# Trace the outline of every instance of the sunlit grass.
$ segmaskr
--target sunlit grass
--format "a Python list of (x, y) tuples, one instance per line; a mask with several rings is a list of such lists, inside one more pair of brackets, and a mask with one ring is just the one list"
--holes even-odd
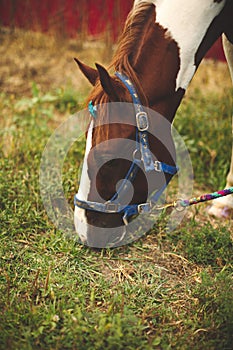
[[(165, 232), (165, 222), (161, 221), (148, 236), (131, 245), (113, 250), (94, 251), (65, 238), (48, 219), (40, 199), (39, 188), (39, 169), (42, 152), (50, 135), (59, 124), (59, 117), (64, 121), (75, 108), (76, 91), (55, 91), (42, 94), (34, 84), (31, 98), (21, 98), (2, 94), (0, 98), (1, 108), (4, 112), (1, 118), (0, 202), (1, 208), (1, 285), (0, 348), (5, 349), (146, 349), (230, 349), (232, 342), (233, 321), (232, 314), (232, 262), (231, 220), (225, 223), (209, 220), (207, 216), (200, 220), (198, 210), (191, 219), (184, 219), (180, 227), (171, 233)], [(227, 91), (225, 96), (204, 96), (197, 90), (181, 107), (175, 123), (178, 130), (189, 142), (195, 176), (196, 186), (207, 189), (223, 184), (229, 165), (231, 147), (230, 116), (231, 91)], [(63, 177), (66, 194), (71, 203), (76, 187), (77, 165), (84, 151), (74, 146), (66, 159)]]
[[(57, 230), (47, 216), (40, 196), (39, 171), (42, 154), (49, 138), (56, 128), (72, 114), (83, 108), (89, 87), (72, 60), (75, 55), (93, 66), (95, 61), (108, 64), (112, 49), (107, 54), (105, 46), (84, 48), (84, 44), (58, 42), (43, 35), (16, 31), (12, 37), (4, 37), (1, 51), (4, 88), (0, 96), (0, 258), (0, 349), (19, 350), (63, 349), (92, 350), (126, 350), (179, 349), (206, 350), (231, 349), (233, 341), (233, 285), (232, 281), (233, 249), (231, 236), (233, 229), (232, 220), (216, 220), (208, 216), (204, 204), (188, 210), (182, 223), (172, 233), (166, 230), (166, 214), (162, 216), (148, 235), (130, 245), (110, 250), (92, 250), (66, 238), (63, 232)], [(177, 114), (174, 126), (183, 137), (190, 152), (195, 177), (194, 194), (219, 189), (225, 185), (225, 179), (230, 165), (232, 97), (231, 83), (224, 64), (208, 62), (201, 66)], [(83, 144), (74, 143), (65, 160), (63, 168), (63, 187), (69, 203), (73, 206), (73, 196), (77, 189), (78, 168), (83, 157)]]

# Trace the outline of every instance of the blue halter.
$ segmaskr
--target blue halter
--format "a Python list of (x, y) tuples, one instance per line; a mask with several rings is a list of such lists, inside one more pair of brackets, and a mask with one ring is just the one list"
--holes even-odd
[[(78, 207), (87, 210), (111, 214), (116, 213), (123, 214), (123, 221), (126, 226), (128, 223), (128, 218), (143, 213), (150, 213), (152, 209), (168, 185), (168, 184), (171, 179), (166, 183), (156, 193), (152, 195), (149, 202), (139, 204), (123, 205), (120, 204), (120, 198), (122, 193), (126, 193), (130, 185), (134, 180), (139, 169), (139, 165), (142, 161), (146, 172), (154, 171), (169, 174), (173, 176), (177, 173), (178, 169), (176, 166), (171, 166), (159, 161), (154, 161), (150, 150), (148, 136), (149, 122), (147, 114), (144, 110), (138, 95), (133, 85), (127, 76), (121, 73), (117, 72), (114, 74), (119, 78), (129, 91), (132, 98), (136, 115), (136, 149), (134, 153), (135, 154), (141, 153), (141, 159), (134, 158), (129, 170), (128, 171), (125, 178), (117, 191), (111, 199), (105, 203), (100, 203), (96, 202), (79, 200), (76, 193), (74, 200), (74, 204)], [(94, 107), (91, 101), (88, 105), (89, 111), (93, 118), (97, 118), (97, 110), (95, 105)]]

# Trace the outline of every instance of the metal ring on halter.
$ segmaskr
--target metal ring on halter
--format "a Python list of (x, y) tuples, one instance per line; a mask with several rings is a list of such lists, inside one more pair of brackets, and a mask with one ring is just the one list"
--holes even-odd
[[(133, 155), (133, 159), (139, 161), (141, 161), (141, 153), (139, 149), (135, 149), (137, 150), (134, 150)], [(139, 153), (139, 157), (137, 157), (137, 153)]]
[(176, 199), (178, 200), (174, 201), (173, 205), (176, 211), (181, 212), (185, 210), (186, 208), (186, 206), (182, 205), (183, 199)]

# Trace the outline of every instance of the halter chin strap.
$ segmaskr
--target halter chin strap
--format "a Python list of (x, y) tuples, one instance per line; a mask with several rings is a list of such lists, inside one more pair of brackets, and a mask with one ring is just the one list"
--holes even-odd
[[(123, 221), (126, 226), (128, 223), (128, 218), (143, 213), (150, 213), (152, 209), (168, 185), (168, 184), (171, 179), (154, 194), (150, 198), (148, 202), (139, 204), (123, 205), (120, 204), (120, 198), (121, 194), (126, 192), (136, 176), (141, 162), (143, 163), (145, 171), (148, 172), (154, 171), (168, 174), (173, 176), (178, 172), (178, 168), (159, 161), (154, 161), (150, 150), (148, 136), (149, 122), (147, 113), (144, 110), (138, 95), (130, 79), (121, 73), (117, 72), (115, 74), (123, 83), (129, 91), (133, 101), (136, 115), (136, 148), (134, 155), (141, 153), (141, 160), (134, 157), (132, 164), (121, 185), (117, 191), (111, 199), (105, 203), (101, 203), (77, 199), (77, 193), (74, 198), (74, 205), (80, 208), (93, 211), (110, 214), (123, 214)], [(91, 101), (88, 106), (89, 111), (93, 118), (97, 118), (97, 110)]]

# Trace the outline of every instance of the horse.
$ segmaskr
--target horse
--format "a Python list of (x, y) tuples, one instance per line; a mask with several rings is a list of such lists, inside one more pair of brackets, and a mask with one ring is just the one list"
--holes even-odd
[[(149, 206), (147, 199), (152, 192), (152, 188), (148, 189), (144, 168), (148, 167), (157, 196), (152, 202), (156, 202), (159, 196), (177, 171), (176, 163), (175, 148), (171, 132), (171, 126), (183, 97), (197, 69), (207, 52), (218, 38), (222, 36), (224, 49), (232, 80), (233, 80), (233, 2), (229, 0), (155, 0), (147, 1), (135, 0), (131, 11), (128, 16), (114, 56), (108, 69), (99, 64), (92, 68), (79, 60), (75, 59), (81, 71), (92, 85), (93, 89), (88, 99), (88, 107), (92, 119), (87, 130), (86, 147), (79, 189), (75, 199), (75, 208), (74, 217), (75, 227), (81, 241), (91, 247), (119, 246), (124, 240), (127, 230), (127, 224), (142, 212), (146, 212)], [(215, 201), (210, 210), (211, 215), (221, 216), (224, 209), (233, 209), (233, 195)], [(123, 186), (127, 188), (122, 197), (133, 186), (133, 193), (126, 204), (120, 203), (118, 198)], [(134, 153), (132, 148), (126, 158), (127, 146), (113, 140), (122, 140), (127, 139), (139, 144)], [(230, 168), (226, 183), (227, 187), (233, 186), (233, 151)], [(147, 107), (165, 118), (168, 123), (162, 123), (160, 117), (151, 117), (150, 112), (144, 112)], [(124, 103), (128, 106), (124, 112), (124, 116), (113, 106), (118, 103)], [(118, 182), (123, 180), (123, 184), (117, 191)], [(118, 119), (111, 121), (112, 116), (118, 114)], [(158, 140), (157, 135), (164, 135), (163, 140)], [(151, 130), (156, 130), (156, 136), (152, 135)], [(137, 118), (135, 124), (132, 123), (132, 118)], [(103, 111), (99, 106), (107, 106)], [(106, 154), (114, 158), (112, 161)]]

